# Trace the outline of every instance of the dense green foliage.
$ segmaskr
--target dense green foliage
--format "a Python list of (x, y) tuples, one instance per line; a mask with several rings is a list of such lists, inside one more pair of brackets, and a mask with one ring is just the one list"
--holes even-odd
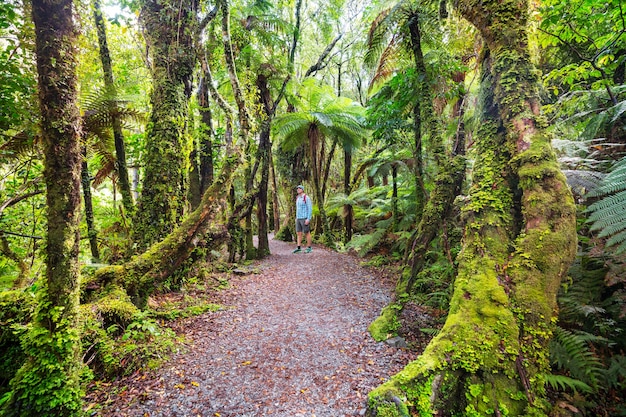
[[(80, 389), (59, 390), (63, 377), (85, 382), (119, 376), (147, 366), (156, 366), (177, 341), (161, 322), (218, 308), (202, 298), (156, 309), (148, 301), (198, 284), (212, 291), (224, 283), (208, 277), (223, 261), (256, 257), (250, 236), (261, 231), (261, 219), (270, 215), (276, 238), (293, 239), (293, 186), (303, 182), (314, 203), (314, 240), (340, 250), (355, 251), (372, 266), (390, 268), (398, 279), (397, 296), (369, 329), (378, 341), (398, 334), (420, 349), (443, 324), (451, 305), (457, 309), (463, 300), (452, 299), (455, 286), (469, 285), (469, 270), (494, 278), (492, 299), (501, 300), (500, 292), (532, 261), (547, 268), (551, 265), (532, 242), (550, 245), (539, 235), (521, 236), (507, 261), (495, 262), (497, 276), (470, 260), (461, 245), (493, 227), (500, 227), (488, 240), (475, 239), (478, 254), (504, 234), (517, 234), (522, 221), (509, 215), (521, 205), (522, 197), (503, 188), (512, 177), (504, 160), (512, 149), (482, 145), (478, 139), (493, 138), (495, 144), (505, 126), (478, 116), (492, 104), (477, 92), (486, 51), (475, 30), (447, 2), (330, 0), (325, 2), (271, 1), (190, 2), (181, 23), (176, 2), (111, 2), (116, 7), (104, 9), (116, 93), (106, 90), (91, 5), (73, 3), (82, 26), (76, 42), (81, 141), (93, 207), (93, 225), (83, 210), (80, 217), (81, 304), (78, 324), (64, 321), (44, 299), (45, 241), (48, 231), (40, 112), (37, 108), (34, 39), (29, 3), (13, 0), (0, 4), (0, 292), (0, 405), (7, 401), (11, 390), (51, 392), (47, 401), (79, 404)], [(549, 356), (536, 358), (547, 371), (531, 383), (547, 387), (552, 402), (587, 415), (622, 414), (626, 379), (625, 303), (626, 189), (626, 10), (620, 0), (544, 0), (532, 9), (529, 30), (534, 63), (542, 72), (540, 96), (545, 116), (535, 118), (552, 142), (579, 206), (579, 254), (559, 292), (559, 311)], [(220, 207), (205, 235), (179, 229), (170, 246), (159, 246), (163, 259), (150, 258), (141, 264), (142, 275), (126, 288), (97, 280), (91, 272), (107, 264), (120, 272), (133, 256), (171, 237), (176, 224), (185, 224), (201, 201)], [(135, 218), (122, 208), (112, 120), (121, 120), (133, 195), (142, 208)], [(543, 144), (514, 161), (527, 169), (519, 176), (519, 193), (530, 192), (538, 178), (561, 175), (548, 164), (532, 164), (553, 157)], [(467, 313), (480, 327), (495, 314), (501, 317), (502, 340), (515, 339), (503, 322), (533, 315), (524, 308), (544, 295), (531, 292), (517, 298), (515, 316), (500, 305), (485, 307), (486, 317)], [(506, 71), (500, 97), (506, 106), (518, 99), (515, 88), (534, 79), (536, 72), (521, 78), (521, 60)], [(221, 194), (191, 197), (194, 185), (204, 184), (203, 192), (229, 160), (237, 167)], [(9, 384), (25, 360), (47, 345), (57, 346), (58, 364), (41, 355), (21, 371), (34, 376), (13, 389)], [(381, 401), (379, 415), (410, 412), (416, 408), (395, 394)], [(467, 174), (444, 208), (442, 189), (458, 173)], [(522, 330), (542, 341), (550, 339), (550, 330), (533, 324)], [(59, 340), (40, 325), (48, 319), (66, 332)], [(176, 258), (176, 245), (198, 245), (183, 262)], [(462, 408), (488, 392), (476, 382)], [(454, 357), (487, 348), (470, 344), (449, 353)], [(87, 236), (96, 238), (100, 260), (92, 259)], [(480, 365), (474, 355), (465, 362), (470, 373)], [(416, 308), (430, 319), (418, 323), (411, 314)], [(414, 397), (428, 404), (428, 392), (417, 389)], [(240, 160), (226, 152), (230, 145), (244, 153)], [(473, 217), (492, 209), (484, 225)], [(80, 361), (69, 345), (81, 343)], [(168, 264), (162, 277), (150, 268)], [(498, 65), (518, 59), (511, 51)], [(552, 196), (538, 193), (533, 197), (544, 202)], [(457, 283), (460, 263), (465, 260), (465, 269)], [(352, 239), (344, 242), (346, 223)], [(228, 193), (228, 204), (215, 202)], [(231, 253), (224, 258), (222, 240)], [(259, 208), (263, 196), (270, 207)]]

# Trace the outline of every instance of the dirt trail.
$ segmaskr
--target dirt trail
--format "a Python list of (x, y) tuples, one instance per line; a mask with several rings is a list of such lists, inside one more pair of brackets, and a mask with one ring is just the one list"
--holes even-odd
[(109, 407), (98, 414), (104, 416), (251, 417), (255, 416), (312, 417), (358, 416), (364, 413), (367, 393), (403, 367), (414, 355), (410, 352), (374, 342), (365, 329), (389, 300), (393, 284), (360, 267), (358, 259), (317, 247), (309, 254), (292, 254), (293, 245), (271, 240), (270, 244), (272, 255), (255, 266), (260, 273), (233, 279), (223, 296), (230, 308), (184, 321), (185, 335), (193, 341), (186, 352), (175, 356), (155, 374), (134, 379), (140, 386), (113, 400)]

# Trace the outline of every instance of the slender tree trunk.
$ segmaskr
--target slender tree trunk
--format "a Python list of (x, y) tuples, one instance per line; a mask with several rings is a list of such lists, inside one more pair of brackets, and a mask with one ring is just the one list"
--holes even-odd
[(200, 203), (202, 196), (213, 180), (214, 172), (212, 133), (212, 115), (209, 106), (209, 92), (206, 78), (202, 77), (200, 83), (197, 94), (200, 116), (199, 137), (190, 156), (191, 170), (189, 176), (189, 199), (192, 209), (195, 209)]
[(81, 365), (77, 315), (79, 303), (79, 265), (78, 260), (79, 242), (81, 150), (80, 145), (80, 117), (77, 105), (77, 90), (75, 44), (78, 32), (74, 24), (71, 0), (32, 0), (32, 15), (35, 26), (36, 53), (42, 134), (44, 153), (44, 174), (47, 192), (46, 272), (38, 294), (40, 298), (31, 328), (21, 344), (27, 360), (11, 382), (12, 395), (7, 403), (4, 415), (25, 417), (49, 415), (60, 416), (79, 416), (81, 412), (81, 396), (80, 377)]
[(201, 139), (199, 144), (200, 162), (200, 191), (202, 195), (212, 183), (214, 178), (213, 142), (212, 113), (210, 107), (210, 93), (207, 85), (208, 79), (202, 78), (200, 86), (199, 99), (201, 122)]
[(424, 113), (422, 107), (425, 101), (423, 98), (422, 89), (429, 86), (424, 81), (426, 78), (426, 72), (421, 42), (421, 34), (419, 20), (419, 16), (417, 12), (413, 12), (408, 22), (410, 34), (411, 45), (415, 62), (416, 74), (419, 80), (415, 104), (413, 108), (413, 124), (414, 142), (413, 147), (414, 169), (414, 173), (416, 192), (416, 218), (419, 222), (426, 200), (426, 192), (424, 184), (424, 178), (422, 142), (422, 117)]
[[(344, 194), (348, 197), (351, 191), (351, 181), (352, 159), (354, 149), (349, 146), (344, 148)], [(344, 224), (344, 244), (346, 244), (352, 239), (353, 219), (353, 208), (351, 204), (346, 204), (343, 206)], [(337, 79), (337, 96), (340, 97), (342, 92), (342, 66), (341, 61), (337, 65), (338, 76)], [(338, 36), (336, 39), (337, 42), (341, 36)]]
[(191, 81), (196, 59), (193, 38), (196, 8), (197, 4), (194, 0), (184, 0), (180, 2), (152, 0), (146, 0), (142, 6), (141, 19), (152, 62), (153, 90), (151, 97), (152, 110), (148, 127), (144, 160), (144, 175), (142, 191), (134, 231), (135, 241), (139, 249), (145, 249), (153, 243), (165, 237), (178, 223), (182, 215), (186, 200), (186, 173), (185, 169), (187, 158), (184, 154), (184, 143), (188, 140), (187, 133), (188, 101), (191, 93)]
[[(345, 148), (344, 151), (344, 192), (346, 196), (349, 196), (351, 189), (351, 181), (352, 159), (352, 148)], [(353, 225), (353, 208), (351, 204), (345, 204), (343, 208), (344, 208), (344, 227), (345, 231), (344, 238), (344, 243), (348, 243), (352, 239)]]
[(273, 155), (271, 148), (270, 150), (269, 160), (270, 166), (270, 172), (272, 184), (272, 199), (274, 222), (274, 232), (277, 233), (281, 226), (280, 221), (280, 208), (278, 194), (279, 196), (278, 182), (276, 176), (276, 172), (274, 164)]
[[(116, 170), (118, 174), (118, 182), (122, 199), (122, 203), (127, 216), (132, 219), (134, 212), (134, 203), (130, 183), (127, 165), (125, 146), (121, 122), (119, 116), (114, 112), (112, 116), (112, 121), (116, 154)], [(94, 12), (94, 18), (99, 44), (100, 59), (103, 67), (105, 88), (111, 95), (114, 99), (118, 99), (113, 75), (111, 59), (107, 41), (106, 28), (102, 14), (99, 0), (94, 0), (93, 4)]]
[(198, 145), (194, 140), (193, 148), (191, 152), (189, 157), (189, 161), (188, 190), (188, 195), (187, 199), (189, 203), (192, 210), (199, 206), (202, 195), (200, 188), (200, 184), (201, 180), (200, 173), (200, 167), (198, 159)]
[(460, 13), (478, 28), (486, 45), (481, 58), (482, 118), (475, 145), (477, 154), (469, 200), (464, 210), (467, 221), (450, 310), (445, 325), (419, 358), (370, 395), (370, 415), (391, 409), (385, 416), (407, 415), (411, 406), (416, 414), (541, 416), (549, 413), (543, 376), (548, 370), (548, 345), (556, 309), (556, 294), (576, 251), (575, 204), (541, 123), (537, 76), (528, 51), (527, 30), (528, 4), (526, 0), (461, 0), (457, 3)]
[(82, 161), (81, 180), (83, 192), (83, 198), (85, 206), (85, 218), (87, 226), (87, 232), (90, 245), (90, 248), (93, 260), (99, 260), (99, 252), (97, 242), (97, 231), (95, 226), (92, 197), (91, 192), (91, 181), (89, 172), (86, 151), (86, 149), (83, 145), (82, 156), (83, 156)]
[(262, 257), (266, 256), (270, 253), (268, 237), (267, 204), (268, 198), (268, 185), (269, 181), (271, 142), (270, 136), (271, 130), (271, 121), (273, 117), (273, 110), (271, 97), (269, 89), (267, 75), (262, 67), (257, 76), (257, 87), (259, 91), (259, 98), (261, 106), (264, 112), (264, 120), (261, 127), (258, 149), (258, 157), (261, 167), (261, 178), (258, 187), (257, 212), (258, 226), (258, 250), (257, 257)]
[(327, 217), (324, 206), (323, 187), (323, 177), (324, 173), (322, 169), (322, 161), (324, 156), (322, 151), (323, 145), (322, 143), (325, 139), (321, 135), (316, 125), (311, 125), (308, 135), (309, 141), (309, 150), (311, 159), (313, 184), (316, 201), (318, 207), (323, 238), (324, 244), (329, 245), (333, 244)]
[(397, 181), (398, 177), (398, 168), (397, 164), (393, 164), (391, 168), (392, 168), (392, 198), (391, 202), (392, 212), (392, 229), (391, 229), (394, 233), (398, 231), (398, 185)]

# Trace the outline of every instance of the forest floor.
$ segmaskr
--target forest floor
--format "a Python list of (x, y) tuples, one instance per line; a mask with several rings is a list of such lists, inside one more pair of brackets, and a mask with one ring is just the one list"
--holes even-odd
[(315, 246), (312, 253), (291, 254), (294, 244), (270, 240), (271, 257), (255, 263), (252, 274), (231, 277), (230, 287), (215, 294), (223, 306), (221, 310), (178, 321), (173, 328), (186, 338), (184, 351), (175, 355), (161, 368), (116, 381), (97, 397), (105, 407), (94, 414), (99, 416), (238, 417), (268, 416), (295, 417), (326, 417), (357, 416), (365, 414), (367, 393), (401, 369), (418, 354), (409, 350), (396, 348), (374, 341), (367, 332), (367, 327), (389, 301), (395, 280), (375, 270), (361, 266), (358, 258)]

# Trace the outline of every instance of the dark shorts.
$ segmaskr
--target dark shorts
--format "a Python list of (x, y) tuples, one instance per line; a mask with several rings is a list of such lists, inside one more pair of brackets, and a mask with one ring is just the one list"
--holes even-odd
[(310, 221), (309, 224), (305, 224), (306, 219), (296, 219), (296, 232), (310, 233)]

